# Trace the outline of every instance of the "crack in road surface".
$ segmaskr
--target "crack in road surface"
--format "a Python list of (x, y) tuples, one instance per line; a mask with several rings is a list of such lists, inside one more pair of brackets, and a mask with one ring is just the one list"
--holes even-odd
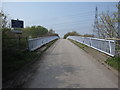
[(26, 88), (118, 88), (118, 77), (105, 67), (96, 60), (91, 56), (81, 49), (69, 41), (64, 39), (59, 39), (56, 43), (49, 48), (44, 54), (41, 61), (43, 62), (41, 63), (37, 63), (36, 66), (38, 67), (37, 69), (31, 78), (25, 83), (23, 87)]

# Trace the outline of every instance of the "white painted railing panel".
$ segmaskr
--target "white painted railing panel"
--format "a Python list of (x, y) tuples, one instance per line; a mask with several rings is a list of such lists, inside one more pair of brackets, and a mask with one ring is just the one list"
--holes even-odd
[(68, 38), (76, 41), (86, 45), (100, 51), (107, 54), (111, 56), (114, 56), (115, 54), (115, 42), (116, 41), (112, 40), (101, 39), (88, 37), (74, 36), (69, 36)]
[(58, 39), (58, 36), (50, 36), (46, 37), (42, 37), (31, 39), (28, 40), (29, 50), (32, 51), (33, 51), (41, 47), (41, 46), (46, 44), (50, 42), (51, 41), (56, 40), (54, 39)]

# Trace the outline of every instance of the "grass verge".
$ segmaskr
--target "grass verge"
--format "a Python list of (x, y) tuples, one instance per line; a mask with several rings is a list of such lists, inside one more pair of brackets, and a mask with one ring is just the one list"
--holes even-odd
[(2, 65), (2, 70), (3, 82), (5, 82), (10, 79), (11, 79), (11, 78), (14, 74), (17, 70), (18, 71), (25, 66), (25, 65), (35, 61), (50, 47), (53, 43), (55, 43), (56, 40), (54, 40), (49, 43), (41, 47), (41, 48), (44, 47), (45, 47), (42, 51), (40, 50), (36, 50), (31, 52), (27, 51), (23, 51), (25, 52), (11, 49), (6, 49), (5, 51), (3, 47), (3, 54), (2, 52), (3, 57), (1, 58), (3, 58)]
[(85, 50), (85, 47), (89, 47), (88, 46), (83, 44), (71, 39), (67, 39), (69, 40), (75, 44), (82, 49)]
[(104, 62), (106, 63), (115, 69), (119, 71), (120, 71), (120, 57), (116, 56), (115, 57), (109, 58)]

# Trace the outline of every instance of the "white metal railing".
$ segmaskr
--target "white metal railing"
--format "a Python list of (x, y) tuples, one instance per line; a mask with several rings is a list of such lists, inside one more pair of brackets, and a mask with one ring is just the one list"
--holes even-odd
[(111, 56), (114, 56), (115, 54), (115, 42), (116, 41), (112, 40), (101, 39), (88, 37), (74, 36), (68, 36), (70, 37), (66, 37), (68, 38), (76, 41), (86, 45), (100, 51), (107, 54)]
[(41, 47), (41, 46), (46, 44), (50, 42), (51, 41), (56, 40), (54, 39), (58, 39), (58, 36), (48, 36), (46, 37), (42, 37), (31, 39), (28, 40), (28, 44), (30, 52), (31, 51), (33, 51)]

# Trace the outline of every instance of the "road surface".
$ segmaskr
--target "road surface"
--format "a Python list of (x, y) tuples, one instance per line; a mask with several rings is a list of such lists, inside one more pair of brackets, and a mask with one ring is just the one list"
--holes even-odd
[(39, 63), (36, 64), (37, 68), (38, 67), (35, 71), (32, 77), (25, 83), (23, 87), (28, 88), (118, 88), (118, 77), (109, 70), (106, 67), (96, 60), (91, 56), (81, 49), (69, 41), (64, 39), (60, 39), (46, 51), (43, 56)]

